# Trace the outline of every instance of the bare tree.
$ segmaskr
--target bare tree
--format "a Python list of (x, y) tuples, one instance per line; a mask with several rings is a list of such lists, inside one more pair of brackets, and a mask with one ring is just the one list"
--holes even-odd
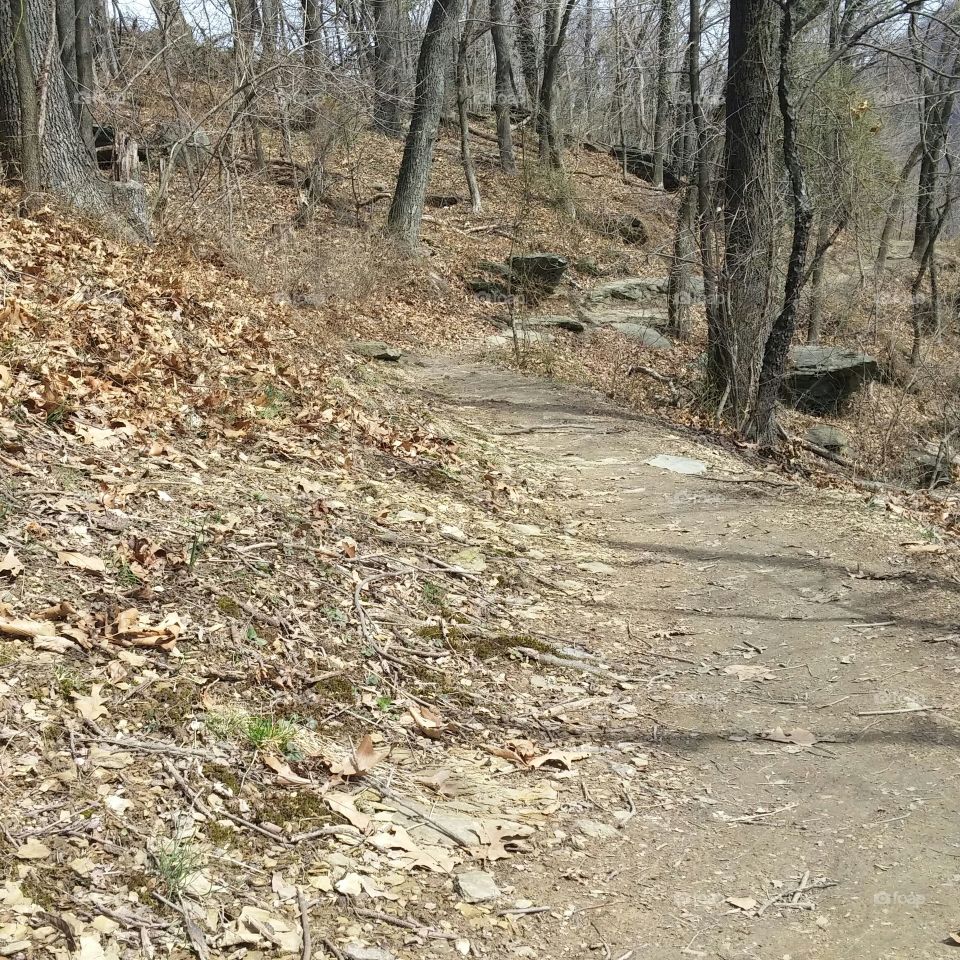
[(657, 70), (653, 149), (653, 186), (663, 187), (665, 146), (667, 141), (671, 95), (669, 71), (674, 27), (674, 0), (659, 0), (660, 12), (657, 51)]
[(453, 30), (459, 19), (463, 0), (433, 0), (418, 59), (413, 112), (387, 222), (387, 232), (411, 252), (418, 246), (423, 209), (442, 108), (446, 65), (449, 55)]
[(725, 239), (719, 324), (709, 345), (709, 369), (722, 411), (729, 401), (733, 421), (742, 426), (751, 406), (772, 310), (772, 281), (775, 266), (776, 208), (773, 145), (774, 90), (772, 86), (776, 56), (777, 7), (769, 0), (732, 0), (730, 7), (729, 48), (725, 107), (726, 129), (723, 178)]
[(560, 57), (576, 0), (546, 0), (544, 23), (544, 49), (542, 78), (540, 83), (537, 116), (539, 139), (539, 155), (541, 162), (553, 167), (561, 166), (561, 144), (556, 127), (555, 110), (555, 100)]
[(495, 77), (494, 108), (496, 120), (500, 168), (506, 173), (512, 174), (516, 172), (516, 166), (513, 147), (510, 112), (511, 88), (511, 66), (510, 47), (504, 0), (490, 0), (491, 35), (495, 61)]

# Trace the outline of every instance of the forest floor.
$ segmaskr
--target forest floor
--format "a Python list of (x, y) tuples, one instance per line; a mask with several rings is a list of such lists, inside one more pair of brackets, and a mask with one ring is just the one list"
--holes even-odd
[[(672, 407), (657, 380), (623, 385), (623, 369), (638, 360), (692, 381), (699, 344), (657, 358), (604, 332), (582, 344), (570, 337), (513, 357), (482, 348), (500, 309), (470, 296), (461, 283), (481, 256), (503, 258), (514, 236), (473, 230), (465, 213), (431, 213), (432, 259), (380, 258), (375, 231), (324, 223), (334, 240), (371, 246), (365, 261), (326, 244), (330, 290), (351, 270), (368, 303), (255, 279), (201, 240), (130, 250), (51, 210), (25, 221), (11, 192), (0, 195), (0, 465), (0, 956), (93, 960), (164, 956), (381, 960), (693, 957), (942, 957), (959, 926), (957, 678), (960, 662), (954, 501), (895, 491), (873, 494), (790, 453), (766, 462), (693, 406)], [(414, 345), (399, 365), (364, 360), (339, 338), (362, 334)], [(579, 242), (552, 206), (539, 204), (527, 239)], [(657, 253), (629, 253), (614, 274), (663, 274)], [(584, 157), (584, 188), (600, 194), (610, 185), (603, 158)], [(316, 250), (303, 250), (303, 275), (316, 281)], [(601, 281), (584, 271), (564, 298)], [(622, 404), (571, 382), (590, 381)]]

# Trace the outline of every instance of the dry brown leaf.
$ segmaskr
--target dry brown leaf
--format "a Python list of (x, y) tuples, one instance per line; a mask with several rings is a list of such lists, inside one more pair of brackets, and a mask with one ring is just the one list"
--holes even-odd
[(348, 822), (362, 832), (368, 829), (372, 821), (371, 816), (358, 810), (355, 805), (355, 798), (350, 795), (341, 792), (331, 791), (324, 796), (324, 800), (330, 809), (344, 818)]
[(85, 555), (75, 551), (59, 551), (57, 556), (60, 561), (76, 568), (93, 572), (105, 572), (106, 568), (104, 562), (100, 557)]
[(102, 684), (93, 684), (90, 694), (86, 696), (74, 695), (75, 707), (77, 713), (86, 720), (93, 722), (100, 717), (108, 714), (105, 702), (101, 696)]
[(272, 755), (268, 754), (263, 756), (263, 760), (266, 766), (267, 766), (278, 774), (278, 783), (283, 786), (292, 787), (308, 786), (312, 784), (312, 781), (299, 775), (292, 770), (288, 763), (281, 759)]
[(435, 739), (439, 738), (440, 734), (444, 727), (443, 721), (439, 714), (430, 708), (412, 702), (407, 709), (416, 726), (425, 736)]
[(361, 776), (382, 761), (389, 753), (389, 749), (375, 750), (371, 735), (365, 734), (351, 756), (344, 760), (327, 760), (331, 774), (336, 776), (347, 777)]

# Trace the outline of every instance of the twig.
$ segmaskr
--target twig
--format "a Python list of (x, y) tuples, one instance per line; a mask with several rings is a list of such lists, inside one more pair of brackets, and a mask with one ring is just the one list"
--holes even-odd
[[(168, 773), (172, 776), (180, 789), (196, 808), (206, 816), (212, 816), (211, 812), (205, 806), (170, 760), (164, 760), (163, 764)], [(218, 812), (235, 823), (260, 834), (274, 842), (287, 845), (290, 841), (280, 834), (268, 830), (257, 824), (236, 815), (225, 809)]]
[(353, 912), (362, 917), (382, 922), (407, 930), (414, 932), (421, 936), (437, 939), (451, 940), (457, 938), (456, 934), (437, 931), (411, 921), (374, 910), (363, 908), (354, 908)]
[[(769, 908), (788, 897), (792, 897), (796, 894), (817, 889), (822, 889), (837, 886), (837, 882), (828, 880), (816, 881), (809, 884), (806, 883), (809, 873), (805, 873), (799, 885), (792, 889), (782, 891), (758, 908), (756, 916), (760, 916)], [(794, 905), (798, 902), (794, 899), (790, 905)]]
[(882, 710), (862, 711), (856, 714), (857, 717), (873, 717), (895, 715), (923, 712), (939, 709), (935, 707), (929, 707), (918, 706), (914, 707), (908, 707)]
[(323, 938), (321, 941), (323, 945), (333, 956), (337, 960), (346, 960), (345, 954), (335, 945), (331, 939), (327, 938)]
[(309, 913), (307, 905), (302, 889), (297, 886), (297, 899), (300, 916), (302, 935), (302, 943), (301, 960), (311, 960), (312, 952), (312, 945), (309, 922)]

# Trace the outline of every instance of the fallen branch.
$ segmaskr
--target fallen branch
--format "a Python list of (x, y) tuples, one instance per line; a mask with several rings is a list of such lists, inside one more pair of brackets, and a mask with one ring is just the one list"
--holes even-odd
[(610, 679), (620, 679), (614, 674), (608, 670), (573, 660), (564, 658), (551, 654), (538, 651), (531, 648), (518, 646), (512, 649), (523, 656), (541, 663), (582, 672)]

